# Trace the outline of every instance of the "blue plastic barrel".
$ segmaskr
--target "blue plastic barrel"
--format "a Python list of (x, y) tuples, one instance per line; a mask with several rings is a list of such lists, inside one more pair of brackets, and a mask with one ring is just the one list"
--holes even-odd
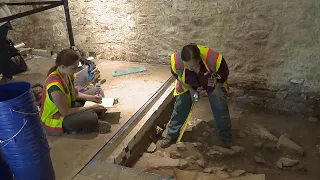
[(10, 169), (6, 163), (0, 150), (0, 179), (3, 180), (13, 180), (13, 176)]
[(13, 174), (15, 179), (32, 180), (40, 179), (49, 180), (55, 180), (55, 175), (49, 151), (50, 149), (44, 132), (42, 126), (35, 100), (30, 84), (26, 82), (13, 82), (4, 85), (0, 85), (0, 147), (6, 162), (9, 166)]

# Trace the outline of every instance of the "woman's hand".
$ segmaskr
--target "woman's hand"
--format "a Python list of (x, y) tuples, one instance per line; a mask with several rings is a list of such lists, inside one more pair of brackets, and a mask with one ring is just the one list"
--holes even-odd
[(94, 104), (96, 105), (92, 105), (91, 108), (92, 109), (97, 112), (107, 111), (107, 109), (103, 106), (99, 104)]
[(100, 103), (98, 104), (102, 103), (102, 96), (100, 95), (93, 95), (90, 100), (91, 101), (96, 103)]

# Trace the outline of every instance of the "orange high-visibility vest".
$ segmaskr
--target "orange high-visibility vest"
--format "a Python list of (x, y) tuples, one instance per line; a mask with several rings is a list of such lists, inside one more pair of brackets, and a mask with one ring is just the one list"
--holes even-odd
[[(215, 85), (217, 83), (217, 79), (221, 78), (220, 77), (218, 73), (217, 75), (218, 70), (219, 70), (222, 59), (222, 55), (220, 53), (216, 52), (209, 48), (201, 45), (197, 45), (200, 51), (201, 58), (208, 72), (210, 72), (213, 76)], [(171, 68), (174, 73), (178, 76), (178, 80), (176, 80), (176, 84), (174, 92), (174, 96), (180, 95), (188, 91), (186, 87), (185, 88), (184, 84), (188, 85), (185, 82), (185, 68), (183, 62), (181, 58), (181, 52), (176, 52), (171, 55)], [(224, 84), (224, 89), (225, 87), (228, 93), (229, 89), (229, 88), (227, 80)]]
[[(76, 100), (76, 97), (74, 92), (74, 88), (72, 85), (70, 90), (69, 87), (64, 81), (58, 70), (57, 70), (53, 72), (47, 77), (47, 78), (45, 82), (42, 99), (42, 103), (40, 115), (41, 120), (44, 125), (48, 135), (62, 135), (63, 133), (62, 125), (64, 117), (65, 116), (62, 116), (58, 110), (57, 106), (50, 100), (48, 92), (48, 89), (54, 85), (58, 87), (65, 96), (66, 98), (68, 108), (71, 108), (71, 103)], [(72, 83), (70, 76), (68, 76), (70, 82)]]

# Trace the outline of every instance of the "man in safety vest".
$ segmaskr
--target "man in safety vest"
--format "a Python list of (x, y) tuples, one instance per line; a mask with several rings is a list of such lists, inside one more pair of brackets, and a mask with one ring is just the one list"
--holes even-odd
[(225, 147), (230, 147), (232, 142), (231, 122), (227, 102), (227, 93), (229, 88), (228, 85), (227, 80), (229, 73), (228, 67), (224, 59), (220, 53), (215, 52), (211, 49), (201, 45), (190, 44), (185, 46), (184, 46), (181, 52), (176, 52), (171, 55), (171, 72), (176, 78), (176, 86), (174, 92), (174, 96), (176, 96), (176, 100), (171, 118), (171, 121), (168, 127), (168, 133), (166, 138), (160, 141), (160, 145), (162, 148), (166, 148), (176, 141), (179, 135), (180, 129), (186, 120), (191, 108), (193, 102), (197, 100), (197, 88), (202, 87), (208, 94), (210, 105), (215, 119), (218, 132), (222, 142)]

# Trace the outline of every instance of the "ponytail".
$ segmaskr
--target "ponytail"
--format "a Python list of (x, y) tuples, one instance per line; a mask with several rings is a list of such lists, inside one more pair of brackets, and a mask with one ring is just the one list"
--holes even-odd
[(52, 67), (51, 67), (47, 74), (48, 77), (52, 72), (53, 72), (57, 70), (57, 65), (56, 65)]

